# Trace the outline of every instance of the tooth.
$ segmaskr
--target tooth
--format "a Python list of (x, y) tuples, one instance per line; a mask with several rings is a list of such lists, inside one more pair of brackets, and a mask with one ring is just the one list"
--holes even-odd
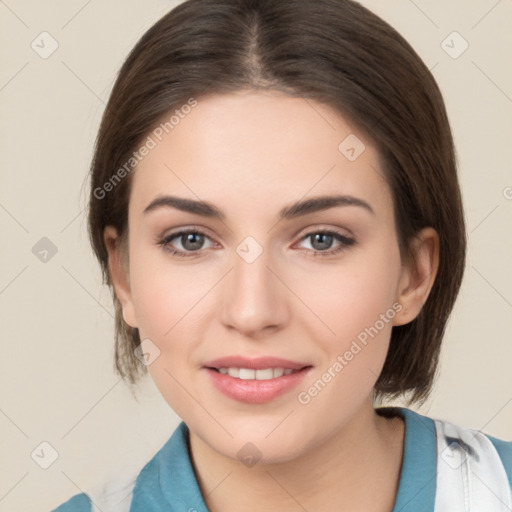
[(274, 368), (273, 371), (273, 377), (275, 378), (283, 376), (284, 372), (284, 369), (282, 368)]
[(219, 373), (243, 380), (269, 380), (273, 378), (277, 378), (288, 375), (293, 373), (293, 369), (275, 368), (258, 369), (258, 370), (243, 368), (230, 367), (228, 368), (218, 368)]
[(250, 380), (255, 379), (255, 372), (257, 372), (253, 369), (240, 368), (239, 373), (239, 378), (243, 380)]
[(239, 376), (240, 370), (237, 368), (229, 367), (227, 372), (229, 376), (237, 378), (239, 378)]
[(274, 373), (272, 368), (267, 368), (269, 369), (262, 369), (256, 370), (255, 377), (258, 380), (265, 380), (272, 379)]

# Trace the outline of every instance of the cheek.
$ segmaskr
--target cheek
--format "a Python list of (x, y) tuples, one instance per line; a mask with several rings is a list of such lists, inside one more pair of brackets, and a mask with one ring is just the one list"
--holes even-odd
[(166, 401), (180, 417), (188, 417), (190, 413), (190, 393), (197, 397), (198, 391), (189, 377), (194, 364), (192, 360), (200, 343), (204, 326), (205, 309), (208, 305), (207, 294), (215, 282), (215, 275), (203, 276), (190, 266), (171, 264), (163, 257), (152, 254), (134, 251), (131, 281), (132, 294), (138, 322), (141, 339), (150, 339), (158, 349), (158, 357), (147, 367), (152, 379)]
[(188, 321), (188, 313), (206, 292), (208, 283), (198, 275), (191, 266), (172, 264), (163, 251), (151, 249), (147, 250), (134, 248), (133, 252), (130, 257), (130, 275), (132, 296), (140, 331), (142, 336), (161, 341), (172, 338), (176, 328), (184, 321)]
[(300, 390), (304, 394), (298, 399), (301, 404), (312, 404), (306, 410), (318, 409), (319, 414), (325, 407), (342, 412), (358, 405), (371, 391), (381, 371), (387, 355), (393, 320), (397, 312), (396, 289), (400, 274), (400, 260), (398, 248), (388, 246), (385, 252), (382, 244), (375, 245), (375, 250), (362, 251), (346, 259), (344, 263), (319, 272), (304, 273), (297, 294), (308, 299), (307, 303), (313, 314), (306, 314), (303, 318), (302, 328), (309, 331), (309, 336), (324, 355), (316, 371)]
[(377, 322), (379, 328), (389, 334), (390, 328), (383, 329), (380, 322), (382, 314), (392, 315), (394, 311), (392, 306), (396, 298), (396, 291), (400, 273), (400, 263), (398, 251), (388, 254), (356, 254), (341, 265), (326, 266), (318, 271), (303, 272), (300, 279), (294, 278), (296, 296), (302, 297), (312, 314), (307, 313), (305, 317), (318, 334), (315, 338), (325, 339), (328, 346), (332, 344), (337, 349), (349, 339), (353, 339)]

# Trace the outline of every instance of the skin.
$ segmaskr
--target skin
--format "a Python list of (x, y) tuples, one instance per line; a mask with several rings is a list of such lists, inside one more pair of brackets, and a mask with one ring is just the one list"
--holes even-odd
[[(191, 456), (209, 510), (267, 511), (310, 510), (391, 511), (395, 500), (403, 455), (404, 426), (401, 418), (386, 419), (374, 413), (373, 388), (385, 361), (392, 327), (414, 320), (428, 296), (438, 268), (438, 236), (430, 227), (417, 234), (414, 262), (407, 266), (401, 261), (393, 215), (393, 201), (372, 142), (331, 108), (319, 103), (274, 92), (244, 91), (198, 98), (198, 105), (142, 160), (134, 172), (129, 208), (129, 265), (123, 256), (115, 229), (107, 226), (105, 234), (112, 280), (127, 323), (140, 331), (141, 339), (149, 338), (161, 352), (148, 369), (163, 397), (189, 427)], [(307, 363), (313, 367), (298, 387), (265, 404), (244, 404), (229, 398), (213, 387), (202, 365), (213, 359), (234, 354), (250, 357), (268, 355)], [(316, 382), (366, 327), (373, 326), (380, 315), (399, 303), (402, 310), (306, 405), (299, 403), (296, 395)], [(337, 193), (362, 198), (374, 212), (358, 206), (335, 207), (292, 219), (278, 220), (279, 210), (301, 199)], [(166, 207), (142, 213), (152, 200), (164, 194), (211, 202), (226, 215), (222, 221)], [(180, 258), (169, 253), (157, 242), (182, 228), (200, 228), (208, 238), (192, 258)], [(326, 250), (307, 237), (321, 229), (334, 230), (356, 242), (327, 257), (317, 253), (341, 246), (335, 238)], [(365, 151), (352, 163), (338, 149), (339, 143), (353, 133), (365, 144)], [(264, 251), (252, 264), (239, 257), (235, 248), (248, 236), (252, 236)], [(236, 455), (248, 441), (257, 447), (262, 457), (256, 465), (247, 468)], [(184, 252), (183, 238), (175, 238), (169, 245)]]

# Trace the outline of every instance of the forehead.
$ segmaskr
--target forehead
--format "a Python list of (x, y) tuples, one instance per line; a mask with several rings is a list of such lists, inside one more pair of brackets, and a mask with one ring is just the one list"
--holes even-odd
[(380, 170), (377, 153), (372, 143), (344, 118), (330, 107), (308, 99), (291, 97), (277, 92), (257, 92), (244, 91), (225, 95), (215, 95), (198, 98), (196, 107), (184, 109), (167, 124), (174, 111), (163, 117), (159, 126), (148, 134), (155, 145), (136, 167), (133, 178), (130, 208), (142, 211), (155, 196), (167, 193), (195, 199), (200, 198), (218, 204), (225, 204), (250, 213), (260, 213), (270, 208), (269, 196), (277, 213), (282, 206), (308, 195), (319, 195), (336, 193), (361, 197), (379, 207), (388, 209), (391, 201), (390, 193)]

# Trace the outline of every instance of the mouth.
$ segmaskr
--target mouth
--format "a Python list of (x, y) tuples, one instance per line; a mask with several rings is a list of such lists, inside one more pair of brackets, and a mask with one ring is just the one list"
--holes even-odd
[(268, 380), (281, 377), (284, 375), (289, 375), (301, 371), (283, 367), (277, 368), (254, 369), (248, 368), (226, 367), (222, 367), (218, 368), (210, 368), (211, 370), (216, 371), (223, 375), (228, 375), (231, 377), (243, 380)]
[(289, 391), (297, 385), (313, 367), (313, 365), (275, 358), (266, 357), (254, 359), (233, 356), (209, 362), (203, 366), (216, 390), (236, 401), (252, 404), (259, 404), (268, 402)]

